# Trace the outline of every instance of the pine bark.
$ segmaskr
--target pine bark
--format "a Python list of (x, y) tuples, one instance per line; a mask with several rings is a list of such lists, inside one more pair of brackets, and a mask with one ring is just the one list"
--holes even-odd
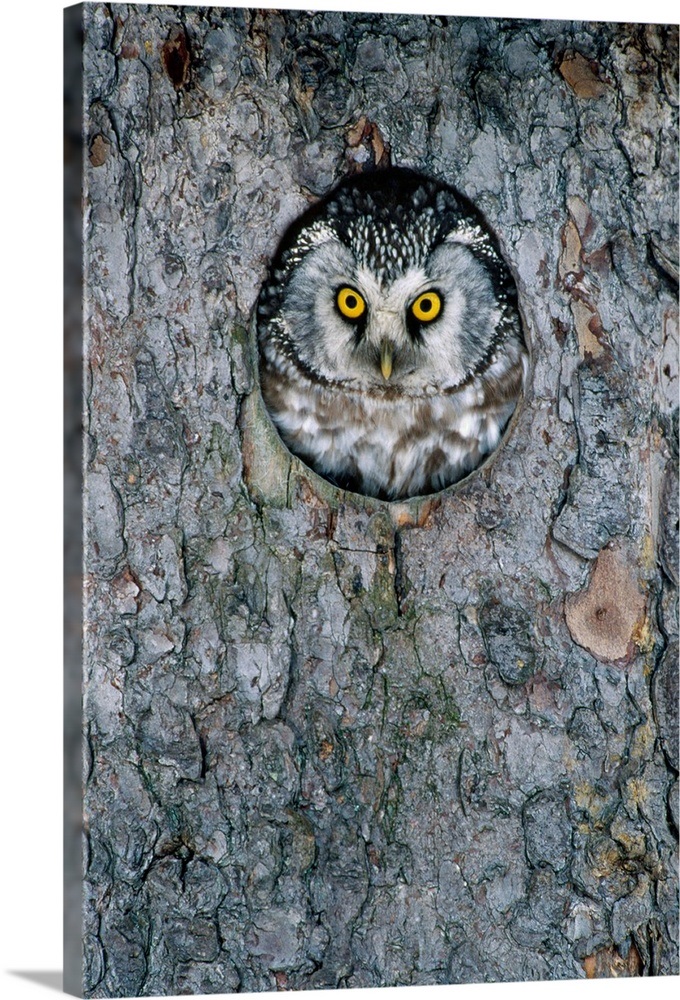
[[(91, 997), (677, 973), (678, 720), (677, 715), (677, 28), (655, 26), (95, 4), (84, 8), (85, 176), (85, 809), (84, 991)], [(461, 485), (426, 500), (391, 505), (339, 492), (289, 456), (265, 415), (257, 384), (251, 313), (269, 261), (287, 224), (347, 173), (391, 163), (417, 168), (454, 184), (483, 210), (516, 277), (533, 370), (526, 396), (498, 456)]]

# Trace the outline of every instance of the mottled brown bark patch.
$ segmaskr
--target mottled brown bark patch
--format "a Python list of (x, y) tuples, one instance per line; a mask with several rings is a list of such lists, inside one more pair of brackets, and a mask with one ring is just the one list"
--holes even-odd
[(645, 608), (645, 599), (638, 586), (633, 563), (626, 558), (623, 548), (617, 544), (613, 544), (600, 552), (589, 584), (585, 590), (568, 596), (565, 603), (565, 614), (568, 627), (574, 640), (600, 660), (607, 662), (628, 662), (634, 653), (634, 639), (643, 619)]
[(643, 971), (643, 963), (639, 952), (634, 943), (630, 947), (628, 953), (625, 957), (613, 946), (606, 947), (586, 957), (583, 961), (583, 965), (587, 979), (602, 978), (625, 978), (641, 976)]
[(162, 61), (166, 72), (176, 90), (185, 87), (189, 79), (190, 59), (186, 35), (182, 28), (176, 28), (162, 47)]
[(349, 174), (360, 173), (367, 169), (383, 169), (391, 166), (391, 149), (390, 145), (383, 136), (377, 124), (371, 121), (365, 116), (361, 116), (358, 121), (347, 130), (346, 137), (347, 146), (346, 157)]
[(578, 52), (565, 54), (559, 68), (561, 74), (578, 97), (586, 99), (593, 99), (601, 96), (607, 91), (607, 85), (599, 78), (599, 67), (595, 61), (587, 59)]
[(110, 144), (106, 138), (101, 134), (97, 134), (92, 140), (90, 145), (89, 158), (90, 162), (93, 167), (98, 167), (103, 165), (106, 161), (108, 157), (110, 149)]

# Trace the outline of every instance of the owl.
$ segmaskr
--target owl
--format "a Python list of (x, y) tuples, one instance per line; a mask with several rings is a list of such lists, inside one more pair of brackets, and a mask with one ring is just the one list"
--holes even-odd
[(284, 235), (258, 300), (257, 321), (261, 392), (268, 411), (287, 448), (320, 475), (341, 488), (385, 500), (400, 500), (441, 490), (463, 478), (496, 448), (521, 394), (527, 367), (527, 353), (517, 306), (516, 285), (478, 209), (452, 187), (404, 168), (392, 168), (350, 177), (298, 219)]

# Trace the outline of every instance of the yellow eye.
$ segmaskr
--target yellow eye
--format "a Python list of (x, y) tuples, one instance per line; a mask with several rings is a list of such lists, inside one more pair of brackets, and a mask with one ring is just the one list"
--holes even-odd
[(428, 291), (419, 296), (412, 304), (411, 309), (414, 318), (420, 322), (428, 323), (432, 321), (439, 315), (442, 305), (442, 301), (440, 295), (434, 291)]
[(351, 320), (357, 320), (361, 318), (366, 309), (366, 304), (364, 298), (354, 289), (350, 287), (343, 287), (338, 291), (336, 300), (338, 308), (342, 315)]

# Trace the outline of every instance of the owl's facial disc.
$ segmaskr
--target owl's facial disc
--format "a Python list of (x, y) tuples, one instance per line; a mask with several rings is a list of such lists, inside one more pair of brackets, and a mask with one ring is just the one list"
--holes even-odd
[(330, 236), (307, 252), (292, 273), (281, 304), (281, 316), (292, 348), (302, 365), (336, 384), (369, 389), (397, 388), (414, 395), (454, 387), (463, 381), (489, 348), (498, 315), (488, 275), (465, 245), (444, 243), (435, 248), (419, 266), (408, 267), (391, 281), (358, 262), (350, 247)]

